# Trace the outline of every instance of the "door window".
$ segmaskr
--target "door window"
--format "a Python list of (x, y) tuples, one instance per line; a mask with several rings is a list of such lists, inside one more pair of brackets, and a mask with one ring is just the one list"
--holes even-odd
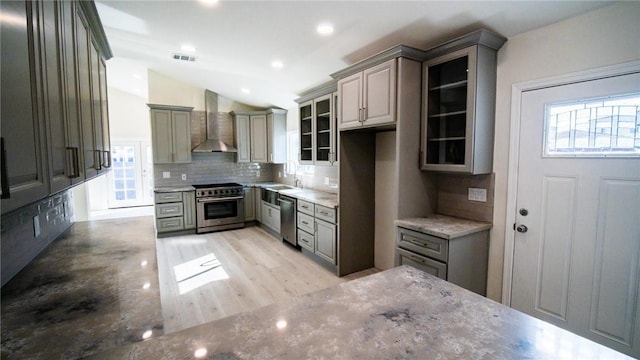
[(640, 93), (626, 95), (550, 104), (546, 106), (544, 146), (544, 157), (640, 157)]

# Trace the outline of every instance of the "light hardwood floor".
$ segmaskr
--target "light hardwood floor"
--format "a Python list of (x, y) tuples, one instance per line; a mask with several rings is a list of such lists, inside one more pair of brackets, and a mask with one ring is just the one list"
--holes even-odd
[[(296, 250), (270, 235), (258, 226), (252, 226), (242, 229), (205, 234), (161, 238), (156, 240), (159, 281), (165, 334), (173, 332), (267, 305), (293, 297), (333, 286), (349, 280), (375, 273), (375, 269), (366, 270), (340, 278)], [(185, 276), (176, 277), (175, 267), (207, 256), (211, 259), (212, 255), (219, 261), (221, 266), (207, 271), (194, 269), (192, 276), (182, 280)]]

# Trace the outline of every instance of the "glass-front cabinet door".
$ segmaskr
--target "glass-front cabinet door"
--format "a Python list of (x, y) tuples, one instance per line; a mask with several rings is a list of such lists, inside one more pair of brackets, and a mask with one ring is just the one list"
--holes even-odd
[(423, 67), (424, 85), (423, 94), (422, 154), (421, 165), (423, 170), (468, 173), (473, 174), (490, 173), (492, 168), (491, 164), (493, 144), (493, 109), (495, 105), (495, 51), (478, 45), (474, 45), (424, 62)]
[(313, 101), (309, 101), (299, 105), (300, 125), (300, 149), (299, 160), (300, 164), (313, 164), (313, 110), (312, 112), (313, 105)]
[(428, 67), (427, 84), (428, 88), (426, 160), (426, 164), (445, 164), (464, 165), (465, 161), (467, 113), (468, 107), (467, 100), (473, 96), (468, 96), (469, 88), (469, 55)]
[(332, 94), (327, 94), (327, 95), (314, 99), (315, 111), (314, 115), (315, 121), (315, 156), (314, 160), (317, 165), (333, 163), (334, 149), (334, 137), (333, 132), (334, 124), (332, 124), (333, 115), (332, 106)]

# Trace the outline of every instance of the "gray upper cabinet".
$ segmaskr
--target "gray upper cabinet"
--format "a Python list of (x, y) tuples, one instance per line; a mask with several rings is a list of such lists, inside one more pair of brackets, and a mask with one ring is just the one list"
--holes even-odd
[(314, 120), (313, 111), (314, 101), (310, 100), (299, 105), (299, 142), (300, 146), (299, 155), (299, 164), (312, 165), (314, 162)]
[(301, 95), (296, 101), (299, 105), (299, 146), (298, 159), (300, 164), (321, 165), (334, 165), (337, 161), (337, 134), (336, 95), (337, 86), (335, 81), (329, 83), (308, 91)]
[(152, 104), (147, 104), (150, 109), (152, 136), (152, 141), (153, 159), (155, 164), (184, 163), (191, 163), (191, 142), (190, 119), (192, 107), (187, 107), (171, 106)]
[(267, 119), (266, 114), (250, 115), (250, 132), (251, 142), (250, 140), (251, 147), (250, 154), (251, 162), (262, 163), (268, 163), (267, 134)]
[(394, 58), (352, 75), (338, 81), (338, 115), (340, 130), (345, 130), (357, 128), (375, 126), (394, 123), (396, 119), (395, 113), (396, 97), (396, 59)]
[(287, 142), (286, 133), (286, 110), (274, 109), (263, 111), (239, 112), (231, 112), (235, 120), (235, 145), (238, 150), (237, 157), (237, 162), (268, 163), (286, 163), (286, 146)]
[(427, 170), (476, 174), (492, 173), (496, 71), (496, 52), (505, 40), (494, 34), (482, 30), (450, 42), (459, 46), (448, 46), (448, 52), (441, 54), (445, 45), (428, 52), (439, 54), (423, 63), (423, 107), (421, 151), (421, 169)]
[[(106, 74), (103, 67), (101, 74), (99, 63), (112, 56), (93, 2), (62, 1), (58, 2), (40, 1), (1, 2), (2, 14), (9, 14), (12, 18), (21, 19), (25, 26), (15, 26), (2, 21), (1, 35), (2, 53), (2, 101), (1, 108), (2, 146), (1, 177), (3, 214), (58, 192), (98, 174), (104, 164), (109, 165), (102, 146), (97, 146), (93, 107), (100, 107), (100, 144), (104, 144), (108, 136), (108, 115), (106, 111)], [(104, 97), (99, 94), (100, 85), (104, 90)], [(97, 93), (92, 86), (97, 80)], [(92, 74), (97, 74), (96, 80), (92, 78)]]
[(237, 148), (236, 161), (239, 162), (247, 163), (251, 161), (251, 157), (250, 150), (251, 146), (250, 127), (250, 117), (247, 115), (236, 115), (234, 124), (235, 130), (235, 147)]
[(277, 163), (279, 164), (286, 163), (287, 159), (287, 146), (286, 123), (286, 110), (271, 109), (267, 111), (267, 157), (269, 163)]
[(0, 6), (1, 14), (18, 19), (27, 26), (15, 26), (6, 21), (0, 21), (1, 69), (2, 83), (1, 100), (2, 166), (2, 214), (44, 197), (48, 194), (48, 187), (44, 153), (45, 133), (40, 111), (43, 101), (36, 86), (40, 79), (36, 66), (39, 49), (35, 45), (39, 38), (34, 22), (35, 2), (11, 2), (1, 1)]

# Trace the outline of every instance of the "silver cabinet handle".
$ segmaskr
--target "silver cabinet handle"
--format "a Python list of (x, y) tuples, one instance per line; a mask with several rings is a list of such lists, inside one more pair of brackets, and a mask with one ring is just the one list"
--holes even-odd
[(100, 150), (94, 150), (94, 160), (95, 164), (94, 166), (96, 170), (102, 170), (102, 162), (100, 158), (101, 156), (102, 151)]
[[(102, 166), (108, 168), (112, 167), (111, 166), (111, 160), (110, 151), (106, 151), (106, 150), (102, 152), (103, 154), (103, 162)], [(105, 158), (106, 160), (106, 165), (105, 162)]]
[(67, 176), (70, 178), (76, 178), (80, 177), (79, 166), (78, 147), (68, 147), (66, 148), (67, 152), (67, 158), (69, 165), (70, 170), (70, 174)]

